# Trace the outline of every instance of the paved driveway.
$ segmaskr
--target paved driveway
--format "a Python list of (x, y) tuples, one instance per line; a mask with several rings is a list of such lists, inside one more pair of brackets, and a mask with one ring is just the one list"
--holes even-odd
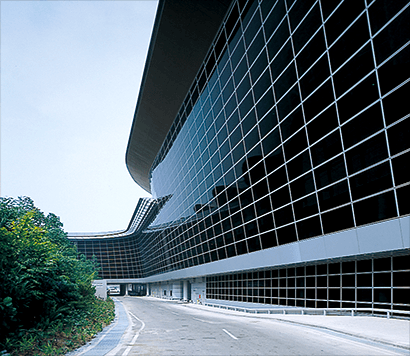
[(402, 350), (377, 343), (318, 328), (289, 323), (276, 319), (265, 319), (239, 313), (227, 314), (219, 312), (215, 309), (196, 308), (191, 305), (151, 298), (125, 297), (119, 299), (124, 306), (130, 320), (128, 331), (124, 334), (121, 344), (106, 355), (133, 355), (381, 355), (408, 354), (408, 350)]

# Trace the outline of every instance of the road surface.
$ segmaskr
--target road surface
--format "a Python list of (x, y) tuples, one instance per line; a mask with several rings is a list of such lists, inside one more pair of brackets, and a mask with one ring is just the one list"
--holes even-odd
[(123, 356), (134, 355), (387, 355), (408, 355), (407, 351), (326, 330), (294, 324), (287, 323), (279, 320), (258, 318), (243, 314), (231, 315), (221, 313), (216, 309), (202, 310), (186, 304), (150, 298), (126, 297), (118, 297), (125, 308), (132, 325), (124, 336), (122, 346), (115, 349), (107, 355)]

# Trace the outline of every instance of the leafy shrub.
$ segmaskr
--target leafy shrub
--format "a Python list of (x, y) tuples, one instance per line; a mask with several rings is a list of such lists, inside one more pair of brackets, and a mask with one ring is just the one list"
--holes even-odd
[[(68, 320), (74, 315), (89, 311), (95, 300), (94, 294), (95, 290), (91, 283), (96, 278), (98, 269), (95, 261), (86, 260), (84, 256), (77, 256), (76, 248), (69, 242), (58, 217), (51, 213), (46, 216), (36, 207), (31, 199), (27, 197), (21, 197), (17, 199), (0, 197), (0, 349), (17, 338), (26, 346), (33, 342), (32, 335), (27, 334), (28, 330), (46, 330), (52, 326), (58, 325), (59, 320)], [(43, 345), (46, 349), (51, 346)]]

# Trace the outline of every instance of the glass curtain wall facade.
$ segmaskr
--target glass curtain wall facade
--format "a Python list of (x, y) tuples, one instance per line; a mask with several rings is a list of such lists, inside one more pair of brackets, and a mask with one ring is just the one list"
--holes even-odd
[(275, 269), (269, 269), (264, 271), (230, 274), (208, 277), (206, 285), (207, 298), (219, 300), (225, 300), (256, 303), (313, 308), (371, 308), (409, 310), (410, 291), (408, 287), (410, 275), (409, 266), (409, 256), (400, 256), (342, 262)]
[(402, 98), (409, 97), (409, 6), (408, 1), (261, 1), (234, 1), (150, 171), (153, 195), (171, 197), (150, 226), (140, 238), (141, 256), (146, 276), (220, 260), (409, 214), (409, 143), (408, 106)]
[[(151, 168), (150, 174), (151, 190), (157, 203), (144, 220), (143, 226), (129, 236), (107, 240), (81, 240), (76, 245), (89, 256), (101, 250), (104, 278), (117, 278), (108, 271), (118, 259), (123, 278), (151, 278), (205, 265), (222, 266), (227, 259), (247, 256), (265, 251), (286, 251), (281, 248), (347, 231), (354, 231), (378, 223), (399, 220), (410, 214), (410, 173), (409, 106), (406, 98), (410, 98), (410, 4), (408, 0), (276, 0), (233, 0), (231, 5)], [(283, 265), (273, 258), (257, 271), (225, 270), (206, 275), (206, 298), (234, 301), (310, 307), (371, 307), (409, 309), (409, 250), (386, 242), (386, 253), (354, 255), (332, 255), (333, 261), (307, 260), (297, 265)], [(399, 246), (407, 246), (399, 232)], [(392, 238), (388, 232), (377, 243)]]

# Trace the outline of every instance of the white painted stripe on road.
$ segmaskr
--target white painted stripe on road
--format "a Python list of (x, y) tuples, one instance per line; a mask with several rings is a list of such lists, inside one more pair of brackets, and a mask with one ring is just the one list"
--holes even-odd
[(179, 315), (179, 313), (174, 312), (170, 312), (175, 315)]
[(222, 324), (225, 322), (217, 322), (205, 320), (197, 318), (193, 318), (193, 320), (201, 321), (202, 322), (212, 324)]
[(140, 328), (136, 333), (131, 342), (131, 345), (129, 345), (122, 355), (123, 356), (127, 356), (131, 350), (133, 345), (136, 341), (138, 337), (140, 332), (145, 328), (145, 323), (140, 319), (132, 313), (130, 312), (127, 313), (132, 316), (136, 319), (142, 324)]
[(231, 337), (236, 340), (238, 340), (238, 338), (236, 337), (228, 331), (226, 329), (222, 329), (223, 331)]

